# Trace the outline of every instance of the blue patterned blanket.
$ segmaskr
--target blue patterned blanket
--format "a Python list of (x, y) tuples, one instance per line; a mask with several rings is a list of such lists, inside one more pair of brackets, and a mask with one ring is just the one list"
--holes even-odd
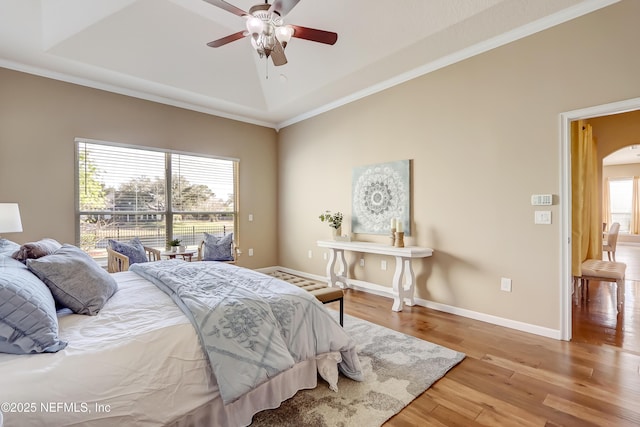
[(361, 381), (363, 377), (354, 343), (316, 298), (307, 292), (279, 279), (251, 270), (224, 263), (212, 262), (186, 262), (179, 260), (169, 260), (131, 265), (130, 270), (149, 280), (169, 295), (191, 321), (198, 333), (204, 350), (208, 357), (225, 405), (232, 402), (257, 386), (301, 361), (329, 352), (340, 351), (343, 359), (339, 366), (340, 371), (354, 380)]

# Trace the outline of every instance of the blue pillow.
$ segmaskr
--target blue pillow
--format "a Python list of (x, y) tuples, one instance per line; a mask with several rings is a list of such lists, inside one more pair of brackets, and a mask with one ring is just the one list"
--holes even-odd
[(20, 245), (16, 243), (6, 239), (2, 238), (0, 238), (0, 255), (12, 256), (14, 253), (20, 249)]
[(108, 240), (108, 244), (111, 249), (129, 258), (129, 265), (137, 263), (143, 263), (148, 261), (146, 252), (142, 243), (138, 237), (135, 237), (128, 242), (129, 243), (120, 242), (110, 239)]
[(78, 314), (96, 315), (108, 300), (117, 290), (117, 284), (113, 277), (98, 265), (90, 256), (80, 249), (72, 245), (64, 244), (61, 248), (51, 255), (36, 259), (27, 260), (27, 267), (42, 280), (50, 290), (57, 302)]
[(28, 270), (24, 264), (7, 256), (0, 255), (0, 352), (18, 354), (23, 354), (49, 352), (56, 352), (66, 347), (67, 343), (58, 338), (58, 322), (54, 300), (47, 286)]
[(233, 242), (233, 232), (220, 238), (216, 236), (205, 232), (204, 235), (205, 236), (204, 241), (203, 254), (202, 261), (232, 261), (234, 260), (232, 248)]

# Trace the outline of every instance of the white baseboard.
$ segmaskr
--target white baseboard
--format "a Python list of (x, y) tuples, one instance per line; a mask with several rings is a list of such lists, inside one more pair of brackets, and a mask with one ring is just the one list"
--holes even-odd
[[(413, 299), (417, 305), (443, 312), (452, 314), (516, 330), (550, 338), (561, 340), (561, 330), (552, 329), (517, 321), (448, 305), (417, 298)], [(348, 279), (348, 287), (354, 289), (393, 299), (393, 295), (392, 288), (354, 279)], [(269, 273), (278, 270), (310, 279), (326, 283), (327, 279), (326, 277), (277, 266), (260, 269), (258, 271)]]

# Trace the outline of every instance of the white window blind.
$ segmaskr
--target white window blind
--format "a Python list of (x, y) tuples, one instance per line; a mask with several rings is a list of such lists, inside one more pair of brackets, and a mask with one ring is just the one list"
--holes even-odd
[(611, 221), (620, 223), (620, 232), (627, 233), (630, 231), (630, 227), (632, 212), (633, 184), (633, 178), (618, 178), (609, 180), (609, 189), (610, 203)]
[(195, 247), (203, 238), (205, 232), (222, 236), (233, 232), (236, 228), (237, 161), (212, 157), (136, 147), (78, 139), (76, 143), (77, 151), (77, 227), (80, 246), (94, 257), (106, 257), (106, 246), (109, 239), (125, 241), (138, 236), (146, 246), (165, 248), (167, 240), (179, 239), (183, 245)]

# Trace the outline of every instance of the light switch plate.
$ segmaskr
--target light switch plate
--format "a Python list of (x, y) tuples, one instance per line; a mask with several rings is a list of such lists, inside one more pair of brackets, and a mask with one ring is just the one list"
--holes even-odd
[(552, 223), (551, 216), (551, 211), (535, 211), (534, 222), (536, 224), (541, 224), (548, 225)]

